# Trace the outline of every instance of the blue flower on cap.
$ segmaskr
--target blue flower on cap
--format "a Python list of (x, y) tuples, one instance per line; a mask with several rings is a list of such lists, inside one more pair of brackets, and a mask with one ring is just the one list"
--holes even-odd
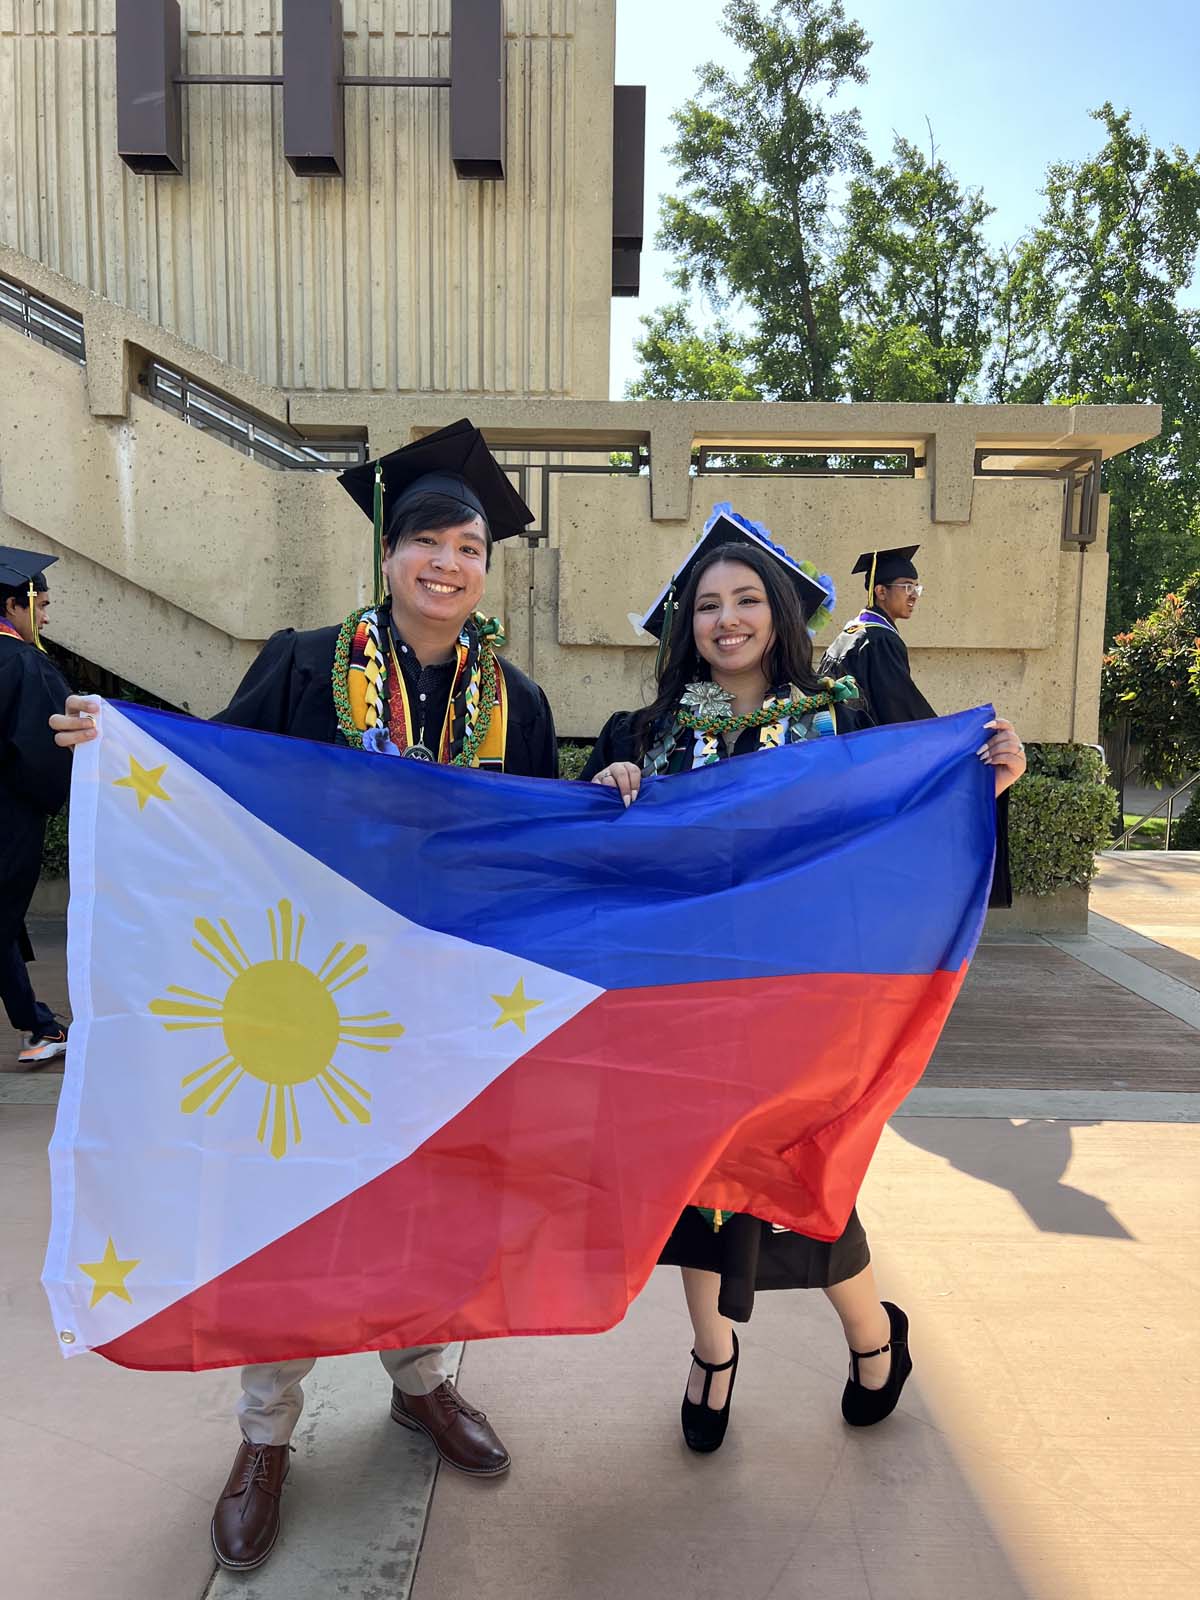
[(799, 569), (798, 564), (783, 546), (775, 542), (771, 536), (771, 530), (761, 523), (753, 521), (735, 510), (730, 502), (718, 502), (713, 505), (712, 512), (704, 527), (704, 534), (708, 533), (722, 516), (754, 535), (766, 545), (780, 558), (794, 568)]

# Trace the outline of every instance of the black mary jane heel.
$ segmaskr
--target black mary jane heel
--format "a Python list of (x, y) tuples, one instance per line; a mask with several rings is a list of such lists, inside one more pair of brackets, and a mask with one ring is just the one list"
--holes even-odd
[[(706, 1373), (701, 1399), (698, 1403), (688, 1399), (686, 1386), (681, 1411), (681, 1420), (684, 1439), (689, 1448), (698, 1453), (710, 1453), (719, 1449), (724, 1440), (728, 1424), (733, 1390), (739, 1356), (738, 1337), (733, 1333), (733, 1356), (724, 1363), (714, 1364), (703, 1361), (692, 1349), (692, 1361)], [(726, 1400), (720, 1411), (707, 1405), (713, 1375), (732, 1369)]]
[[(858, 1427), (870, 1426), (882, 1421), (895, 1409), (905, 1382), (913, 1367), (908, 1345), (908, 1319), (905, 1312), (890, 1302), (882, 1302), (890, 1321), (890, 1340), (878, 1349), (870, 1352), (851, 1352), (851, 1373), (842, 1396), (842, 1414), (848, 1424)], [(880, 1389), (869, 1389), (858, 1382), (860, 1361), (885, 1353), (890, 1349), (893, 1356), (887, 1382)]]

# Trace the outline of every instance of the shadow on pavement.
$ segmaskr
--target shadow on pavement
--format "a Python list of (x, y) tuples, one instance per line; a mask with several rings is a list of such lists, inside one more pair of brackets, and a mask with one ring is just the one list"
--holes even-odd
[(945, 1159), (958, 1171), (1011, 1193), (1040, 1232), (1125, 1239), (1134, 1238), (1102, 1199), (1061, 1181), (1073, 1157), (1072, 1129), (1098, 1126), (1097, 1121), (1016, 1121), (994, 1118), (976, 1122), (953, 1118), (896, 1117), (889, 1125), (904, 1141)]

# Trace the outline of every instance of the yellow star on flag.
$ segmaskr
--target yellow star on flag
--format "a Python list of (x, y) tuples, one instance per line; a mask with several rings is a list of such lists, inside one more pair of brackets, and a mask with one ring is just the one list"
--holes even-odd
[(140, 1264), (139, 1260), (122, 1260), (117, 1257), (113, 1241), (110, 1235), (101, 1261), (80, 1264), (80, 1270), (92, 1278), (94, 1285), (88, 1309), (95, 1307), (108, 1293), (132, 1304), (132, 1297), (125, 1284), (126, 1277)]
[(493, 994), (491, 998), (501, 1008), (501, 1015), (493, 1024), (493, 1031), (509, 1022), (514, 1023), (522, 1033), (526, 1033), (526, 1019), (528, 1012), (542, 1004), (542, 1000), (525, 997), (523, 978), (518, 981), (510, 996)]
[(130, 771), (127, 777), (113, 781), (113, 786), (131, 788), (137, 796), (139, 812), (143, 809), (150, 798), (170, 800), (170, 795), (161, 788), (161, 779), (166, 770), (166, 764), (150, 769), (143, 767), (131, 754), (130, 759)]

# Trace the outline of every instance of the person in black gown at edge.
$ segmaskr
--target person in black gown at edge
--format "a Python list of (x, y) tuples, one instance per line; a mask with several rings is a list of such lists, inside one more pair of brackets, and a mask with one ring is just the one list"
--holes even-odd
[[(493, 541), (522, 533), (534, 517), (490, 453), (479, 431), (465, 419), (382, 458), (347, 470), (339, 480), (376, 527), (376, 603), (353, 613), (339, 625), (300, 633), (288, 628), (268, 640), (218, 721), (386, 755), (547, 778), (557, 777), (557, 744), (550, 708), (540, 688), (495, 651), (504, 641), (497, 622), (479, 613)], [(212, 1520), (212, 1545), (222, 1566), (246, 1571), (263, 1564), (280, 1531), (280, 1492), (288, 1470), (290, 1439), (303, 1405), (301, 1381), (315, 1363), (309, 1359), (244, 1367), (238, 1414), (243, 1439)], [(443, 1462), (475, 1477), (496, 1477), (510, 1467), (509, 1453), (484, 1413), (467, 1404), (454, 1385), (449, 1346), (379, 1352), (392, 1383), (391, 1417), (429, 1436)], [(50, 718), (58, 743), (70, 746), (92, 737), (100, 703), (72, 696), (64, 714)]]
[[(813, 671), (809, 622), (823, 608), (832, 609), (832, 585), (790, 558), (758, 528), (720, 507), (642, 625), (663, 640), (656, 671), (658, 696), (644, 711), (615, 713), (601, 730), (582, 777), (618, 788), (627, 806), (637, 797), (643, 774), (675, 774), (733, 756), (872, 726), (852, 679), (820, 679)], [(696, 1342), (681, 1414), (685, 1441), (693, 1451), (718, 1449), (725, 1435), (739, 1353), (734, 1323), (749, 1321), (756, 1289), (823, 1288), (841, 1321), (850, 1351), (850, 1374), (842, 1398), (843, 1417), (854, 1426), (871, 1425), (892, 1413), (911, 1367), (906, 1313), (878, 1295), (866, 1235), (854, 1210), (841, 1237), (831, 1244), (788, 1232), (750, 1215), (721, 1216), (690, 1206), (683, 1212), (660, 1257), (660, 1264), (680, 1266)], [(1024, 772), (1024, 752), (1010, 723), (996, 718), (979, 758), (994, 767), (997, 792), (1007, 789)], [(1006, 853), (1008, 838), (1001, 827), (997, 853)]]
[(17, 1061), (29, 1070), (66, 1053), (67, 1027), (34, 992), (26, 966), (35, 956), (24, 922), (40, 876), (47, 823), (67, 802), (71, 760), (46, 734), (47, 717), (63, 708), (69, 692), (66, 682), (41, 645), (40, 632), (46, 625), (49, 596), (45, 570), (58, 559), (40, 553), (0, 546), (0, 770), (0, 992), (10, 1023), (24, 1035)]

